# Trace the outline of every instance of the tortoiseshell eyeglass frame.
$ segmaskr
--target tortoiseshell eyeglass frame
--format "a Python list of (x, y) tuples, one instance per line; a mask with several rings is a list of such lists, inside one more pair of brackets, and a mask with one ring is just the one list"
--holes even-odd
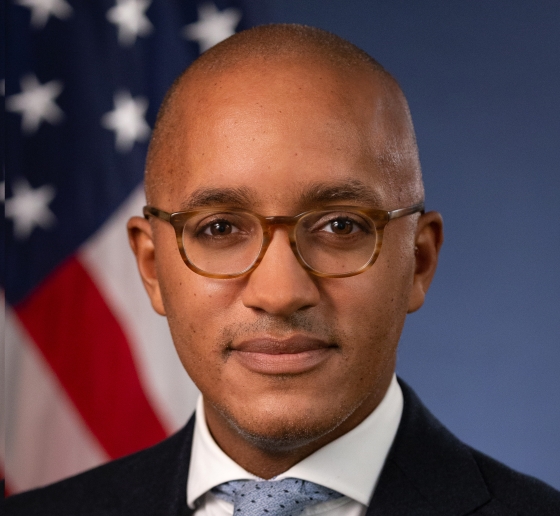
[[(424, 203), (421, 202), (411, 206), (390, 211), (353, 206), (341, 205), (329, 206), (306, 211), (295, 216), (273, 216), (265, 217), (249, 210), (234, 208), (222, 207), (170, 213), (152, 206), (144, 206), (143, 213), (146, 219), (152, 216), (170, 223), (175, 229), (177, 245), (182, 258), (185, 263), (193, 272), (206, 277), (218, 279), (228, 279), (237, 278), (252, 272), (261, 262), (272, 239), (274, 226), (287, 226), (291, 248), (298, 261), (303, 268), (314, 275), (326, 278), (342, 278), (361, 274), (374, 264), (381, 250), (384, 229), (389, 221), (419, 212), (424, 214)], [(300, 254), (296, 241), (296, 225), (304, 217), (312, 213), (331, 210), (335, 211), (344, 210), (359, 214), (368, 218), (372, 221), (376, 231), (376, 243), (375, 248), (368, 262), (355, 271), (338, 274), (324, 273), (316, 270), (307, 264)], [(246, 213), (254, 217), (261, 223), (263, 239), (259, 254), (251, 265), (239, 273), (225, 274), (210, 273), (199, 268), (189, 260), (184, 248), (183, 239), (183, 229), (187, 220), (194, 216), (205, 213), (215, 213), (217, 212)]]

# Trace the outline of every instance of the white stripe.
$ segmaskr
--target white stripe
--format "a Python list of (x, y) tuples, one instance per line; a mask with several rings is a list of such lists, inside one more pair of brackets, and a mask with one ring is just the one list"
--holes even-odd
[(140, 278), (134, 257), (128, 243), (126, 224), (129, 218), (134, 215), (141, 215), (145, 199), (142, 186), (139, 186), (93, 237), (89, 239), (79, 251), (78, 258), (96, 283), (99, 290), (123, 329), (131, 345), (133, 354), (145, 392), (165, 428), (171, 433), (183, 425), (194, 410), (199, 392), (186, 373), (176, 354), (165, 318), (156, 314), (152, 308)]
[(54, 374), (14, 313), (8, 310), (6, 314), (5, 342), (6, 400), (6, 437), (4, 462), (6, 471), (6, 481), (12, 491), (17, 492), (47, 484), (96, 466), (107, 461), (108, 457), (83, 421)]

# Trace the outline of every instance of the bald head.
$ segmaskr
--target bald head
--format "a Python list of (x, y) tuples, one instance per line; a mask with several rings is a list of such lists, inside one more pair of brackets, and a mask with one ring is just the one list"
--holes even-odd
[[(173, 177), (181, 168), (180, 160), (189, 135), (205, 115), (210, 102), (237, 101), (242, 95), (255, 96), (250, 86), (259, 83), (258, 94), (265, 101), (280, 105), (293, 100), (294, 104), (301, 101), (294, 89), (304, 90), (305, 86), (295, 84), (300, 77), (308, 85), (310, 94), (322, 95), (325, 103), (342, 118), (346, 117), (350, 126), (356, 117), (369, 117), (372, 126), (363, 131), (354, 132), (355, 139), (363, 145), (371, 147), (371, 165), (383, 170), (387, 190), (395, 203), (415, 202), (423, 198), (423, 188), (415, 136), (406, 99), (396, 81), (381, 65), (365, 52), (342, 38), (320, 29), (298, 25), (278, 24), (257, 27), (234, 35), (207, 51), (179, 76), (169, 90), (159, 111), (149, 148), (146, 170), (146, 193), (149, 203), (155, 203), (162, 190), (172, 188)], [(373, 126), (377, 132), (375, 144), (368, 140)], [(348, 135), (353, 132), (348, 126)]]

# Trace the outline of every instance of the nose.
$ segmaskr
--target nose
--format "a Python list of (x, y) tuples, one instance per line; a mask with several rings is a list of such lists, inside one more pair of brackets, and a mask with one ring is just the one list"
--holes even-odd
[(251, 308), (264, 311), (272, 315), (287, 316), (299, 310), (317, 305), (319, 301), (319, 291), (313, 279), (303, 268), (292, 251), (287, 233), (284, 228), (279, 227), (274, 230), (272, 239), (266, 252), (260, 264), (249, 276), (241, 298), (244, 305)]

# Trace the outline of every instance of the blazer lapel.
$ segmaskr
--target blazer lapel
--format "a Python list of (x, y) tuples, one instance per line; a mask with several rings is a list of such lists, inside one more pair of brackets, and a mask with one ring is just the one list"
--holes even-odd
[(190, 516), (193, 511), (188, 508), (186, 501), (186, 489), (194, 427), (194, 414), (185, 427), (175, 434), (157, 445), (127, 459), (125, 465), (118, 470), (118, 479), (114, 479), (112, 490), (118, 500), (117, 514), (135, 516)]
[(404, 396), (404, 409), (398, 432), (385, 464), (366, 516), (407, 516), (411, 514), (418, 516), (439, 515), (460, 516), (470, 513), (490, 500), (489, 492), (469, 448), (452, 435), (424, 406), (412, 390), (403, 382), (399, 380)]
[(181, 516), (191, 516), (195, 512), (187, 506), (186, 494), (188, 474), (190, 462), (191, 452), (194, 431), (195, 415), (194, 413), (185, 427), (185, 434), (182, 440), (182, 444), (179, 453), (179, 460), (177, 464), (177, 468), (173, 476), (169, 478), (170, 494), (170, 504), (169, 511), (165, 514)]

